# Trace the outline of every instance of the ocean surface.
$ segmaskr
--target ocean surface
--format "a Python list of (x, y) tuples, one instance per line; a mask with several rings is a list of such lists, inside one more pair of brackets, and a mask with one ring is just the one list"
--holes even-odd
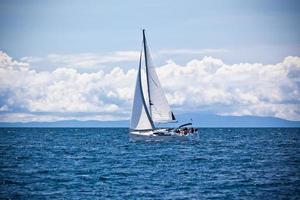
[(198, 140), (188, 141), (130, 141), (127, 128), (1, 128), (0, 133), (0, 199), (300, 199), (300, 129), (272, 128), (201, 128)]

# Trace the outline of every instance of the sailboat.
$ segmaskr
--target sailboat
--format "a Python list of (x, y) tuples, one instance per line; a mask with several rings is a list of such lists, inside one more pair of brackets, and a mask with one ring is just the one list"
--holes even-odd
[[(145, 31), (143, 28), (143, 43), (142, 48), (139, 59), (139, 64), (136, 81), (135, 90), (130, 123), (130, 135), (134, 136), (161, 137), (165, 137), (169, 136), (174, 137), (179, 137), (195, 135), (198, 130), (191, 127), (186, 127), (192, 124), (188, 123), (178, 127), (179, 128), (157, 128), (156, 124), (177, 122), (176, 118), (167, 100), (164, 92), (162, 88), (154, 67), (152, 61), (145, 35)], [(142, 75), (142, 66), (144, 62), (146, 77), (146, 87), (143, 87)]]

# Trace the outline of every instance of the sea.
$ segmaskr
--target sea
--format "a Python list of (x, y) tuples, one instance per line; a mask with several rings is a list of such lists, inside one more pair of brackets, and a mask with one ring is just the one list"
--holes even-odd
[(294, 128), (200, 128), (198, 138), (193, 140), (153, 141), (144, 140), (140, 141), (130, 140), (127, 128), (0, 128), (0, 199), (171, 199), (287, 199), (300, 199), (300, 129)]

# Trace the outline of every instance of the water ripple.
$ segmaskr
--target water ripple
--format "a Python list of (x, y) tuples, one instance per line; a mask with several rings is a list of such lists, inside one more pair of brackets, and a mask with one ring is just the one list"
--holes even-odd
[(300, 129), (256, 129), (252, 128), (240, 129), (229, 128), (213, 129), (200, 129), (200, 137), (198, 141), (148, 141), (130, 142), (128, 136), (128, 129), (90, 128), (1, 128), (0, 133), (0, 199), (7, 199), (205, 199), (300, 199)]

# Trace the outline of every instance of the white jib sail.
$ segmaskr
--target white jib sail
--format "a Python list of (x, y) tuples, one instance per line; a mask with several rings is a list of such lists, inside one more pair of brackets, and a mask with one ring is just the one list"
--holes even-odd
[(150, 114), (154, 122), (167, 122), (174, 121), (175, 119), (174, 115), (171, 110), (162, 88), (159, 80), (154, 67), (152, 63), (152, 61), (146, 41), (145, 36), (144, 37), (144, 44), (145, 46), (144, 51), (146, 51), (145, 55), (146, 67), (148, 71), (147, 70), (149, 92), (149, 96), (150, 102), (149, 100), (150, 108)]
[(145, 100), (142, 89), (141, 72), (141, 55), (140, 58), (139, 67), (137, 75), (135, 91), (133, 103), (131, 119), (130, 124), (130, 128), (135, 130), (139, 130), (154, 129), (153, 121), (151, 119), (150, 115), (146, 106)]

